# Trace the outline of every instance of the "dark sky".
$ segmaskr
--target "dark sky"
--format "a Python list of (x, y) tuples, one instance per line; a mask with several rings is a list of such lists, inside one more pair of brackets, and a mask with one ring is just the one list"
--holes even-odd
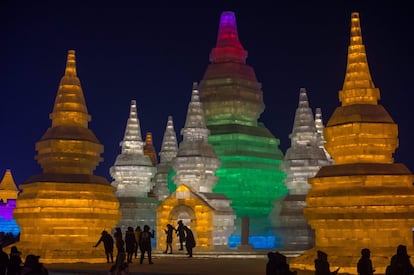
[(110, 179), (109, 170), (120, 151), (119, 143), (123, 137), (131, 99), (136, 99), (143, 139), (146, 132), (153, 132), (155, 148), (159, 151), (168, 115), (173, 116), (179, 140), (191, 94), (192, 82), (201, 80), (209, 61), (209, 53), (215, 45), (221, 11), (235, 11), (240, 41), (249, 53), (247, 63), (254, 68), (258, 79), (262, 84), (266, 108), (260, 119), (281, 142), (280, 147), (284, 153), (290, 144), (289, 138), (301, 86), (307, 89), (311, 108), (321, 107), (325, 125), (339, 103), (338, 92), (342, 87), (345, 71), (351, 11), (360, 11), (362, 31), (373, 81), (381, 89), (381, 102), (399, 126), (400, 145), (395, 154), (395, 162), (403, 162), (414, 171), (414, 134), (412, 118), (413, 92), (411, 88), (414, 62), (413, 53), (413, 24), (409, 1), (356, 1), (346, 0), (324, 1), (79, 1), (6, 1), (0, 2), (0, 89), (1, 93), (0, 120), (0, 178), (6, 169), (11, 169), (17, 184), (42, 171), (35, 160), (35, 144), (50, 125), (49, 114), (52, 110), (59, 82), (63, 74), (68, 49), (76, 49), (78, 73), (92, 120), (89, 125), (105, 148), (104, 160), (94, 173)]

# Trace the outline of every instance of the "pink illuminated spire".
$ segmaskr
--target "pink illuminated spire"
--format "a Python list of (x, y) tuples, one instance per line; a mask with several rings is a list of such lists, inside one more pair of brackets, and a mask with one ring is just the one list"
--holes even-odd
[(237, 28), (236, 19), (234, 12), (226, 11), (221, 14), (220, 22), (217, 40), (216, 47), (211, 50), (210, 56), (210, 60), (212, 63), (233, 62), (241, 63), (246, 64), (247, 52), (240, 43), (238, 36)]

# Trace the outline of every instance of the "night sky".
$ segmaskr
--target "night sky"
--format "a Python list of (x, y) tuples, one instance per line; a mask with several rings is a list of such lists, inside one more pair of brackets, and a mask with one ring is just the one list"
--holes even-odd
[(208, 64), (210, 51), (215, 46), (220, 15), (224, 11), (235, 11), (240, 41), (249, 54), (246, 62), (255, 69), (256, 75), (263, 88), (264, 101), (266, 108), (260, 119), (281, 142), (280, 147), (284, 153), (290, 145), (289, 139), (301, 86), (307, 89), (311, 108), (321, 107), (325, 125), (339, 103), (338, 92), (342, 87), (345, 72), (351, 12), (356, 11), (360, 13), (363, 38), (374, 83), (381, 91), (381, 103), (399, 126), (400, 145), (395, 154), (395, 160), (406, 164), (414, 172), (413, 91), (411, 87), (414, 68), (413, 22), (411, 16), (410, 1), (354, 1), (346, 0), (324, 1), (105, 1), (4, 1), (0, 2), (0, 96), (0, 178), (6, 169), (11, 169), (17, 184), (23, 183), (32, 175), (42, 173), (35, 159), (35, 144), (51, 124), (49, 114), (52, 110), (59, 82), (64, 72), (68, 49), (76, 49), (78, 77), (81, 81), (89, 113), (93, 117), (89, 125), (104, 146), (103, 161), (94, 173), (110, 180), (109, 170), (120, 151), (119, 143), (123, 137), (131, 100), (136, 99), (143, 140), (146, 132), (152, 132), (155, 146), (159, 152), (168, 114), (173, 116), (177, 137), (181, 141), (180, 131), (183, 126), (191, 93), (192, 82), (201, 80)]

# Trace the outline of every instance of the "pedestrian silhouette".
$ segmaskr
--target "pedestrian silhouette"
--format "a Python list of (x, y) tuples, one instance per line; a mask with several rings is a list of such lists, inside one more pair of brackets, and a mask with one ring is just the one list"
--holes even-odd
[(180, 246), (179, 250), (183, 250), (183, 245), (185, 241), (186, 236), (185, 234), (184, 225), (182, 221), (183, 220), (179, 220), (178, 222), (178, 226), (176, 230), (177, 235), (179, 239)]
[(363, 248), (361, 251), (361, 257), (358, 262), (357, 265), (357, 271), (359, 275), (373, 275), (375, 271), (372, 266), (372, 262), (370, 258), (370, 250), (367, 248)]
[(6, 271), (9, 261), (9, 257), (6, 252), (4, 252), (1, 245), (0, 246), (0, 275), (6, 275)]
[(184, 226), (185, 234), (185, 246), (187, 251), (188, 257), (192, 257), (193, 255), (193, 249), (196, 245), (195, 239), (192, 231), (186, 226)]
[(152, 250), (151, 243), (151, 239), (154, 238), (154, 231), (153, 229), (151, 233), (150, 230), (149, 232), (150, 228), (148, 225), (144, 225), (143, 232), (141, 232), (140, 243), (140, 245), (139, 243), (141, 253), (140, 260), (140, 264), (142, 264), (145, 256), (145, 252), (147, 252), (149, 263), (149, 264), (153, 264), (152, 260), (152, 256), (151, 254)]
[(104, 245), (105, 254), (106, 254), (107, 263), (113, 263), (113, 250), (114, 242), (112, 237), (106, 230), (102, 231), (100, 239), (98, 241), (94, 246), (95, 247), (97, 247), (102, 241)]
[(288, 263), (287, 262), (287, 257), (282, 254), (278, 252), (269, 252), (268, 255), (268, 262), (266, 265), (266, 275), (295, 275), (298, 273), (295, 271), (290, 271), (290, 268)]
[(340, 268), (337, 268), (335, 271), (331, 272), (330, 270), (330, 266), (328, 260), (328, 256), (325, 252), (318, 250), (317, 253), (317, 260), (316, 258), (314, 262), (315, 266), (315, 275), (336, 275), (338, 272)]
[(129, 272), (129, 268), (127, 263), (125, 263), (125, 257), (119, 257), (118, 259), (117, 257), (116, 263), (113, 265), (111, 267), (109, 271), (109, 275), (126, 275), (130, 274)]
[(125, 241), (127, 257), (127, 261), (128, 263), (132, 263), (132, 258), (135, 252), (135, 249), (137, 245), (137, 241), (136, 241), (134, 232), (133, 227), (128, 227), (128, 228), (125, 234)]
[(410, 257), (407, 253), (407, 247), (404, 245), (399, 245), (397, 248), (397, 252), (396, 254), (392, 256), (390, 265), (387, 267), (386, 271), (386, 275), (410, 275), (414, 274), (414, 269), (410, 261)]
[(17, 248), (16, 246), (12, 246), (10, 252), (9, 262), (7, 268), (7, 275), (16, 275), (20, 274), (21, 264), (22, 264), (21, 253)]
[(138, 252), (139, 247), (140, 237), (142, 231), (140, 226), (137, 226), (135, 230), (134, 231), (135, 238), (137, 242), (137, 244), (135, 248), (135, 258), (137, 258)]
[(39, 260), (40, 256), (30, 254), (26, 256), (25, 260), (24, 265), (21, 270), (20, 275), (27, 275), (31, 274), (42, 275), (48, 275), (48, 271)]
[(166, 250), (164, 251), (165, 255), (168, 251), (169, 248), (170, 250), (169, 254), (172, 254), (172, 248), (173, 234), (175, 230), (175, 229), (171, 224), (167, 224), (167, 228), (168, 229), (164, 230), (167, 236), (166, 237)]
[(114, 237), (115, 241), (115, 245), (117, 249), (116, 262), (117, 262), (121, 259), (125, 259), (125, 251), (124, 244), (125, 244), (122, 237), (122, 232), (120, 227), (117, 227), (115, 230)]

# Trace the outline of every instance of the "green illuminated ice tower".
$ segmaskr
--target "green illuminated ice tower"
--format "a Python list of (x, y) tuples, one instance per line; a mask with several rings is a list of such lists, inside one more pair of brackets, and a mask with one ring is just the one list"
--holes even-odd
[[(204, 107), (207, 126), (211, 133), (209, 139), (222, 163), (216, 174), (220, 180), (212, 191), (224, 194), (232, 200), (232, 206), (237, 215), (238, 225), (242, 217), (248, 217), (250, 221), (250, 228), (249, 243), (256, 248), (274, 247), (276, 239), (272, 236), (267, 217), (273, 206), (272, 201), (286, 194), (287, 190), (283, 183), (284, 174), (279, 167), (283, 159), (283, 154), (279, 148), (279, 140), (258, 120), (265, 107), (260, 83), (257, 80), (253, 68), (246, 64), (247, 52), (239, 42), (235, 16), (234, 12), (223, 12), (221, 16), (216, 47), (211, 50), (209, 65), (200, 84), (200, 96)], [(234, 243), (238, 242), (240, 232), (234, 232)]]

